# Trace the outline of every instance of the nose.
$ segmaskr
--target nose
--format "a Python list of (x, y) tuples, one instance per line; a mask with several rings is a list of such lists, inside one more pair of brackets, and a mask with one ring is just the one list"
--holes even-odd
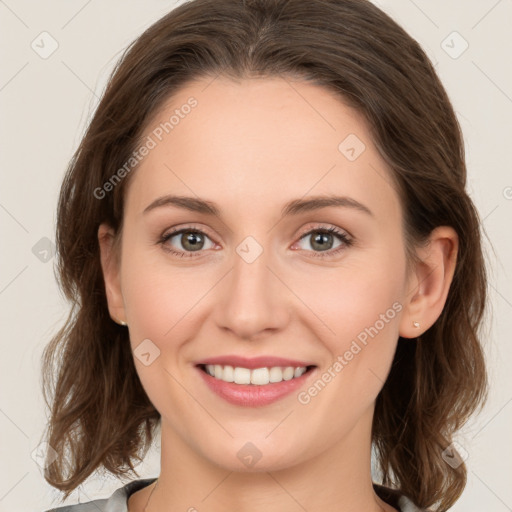
[(237, 338), (247, 340), (253, 340), (261, 338), (285, 328), (290, 319), (291, 303), (291, 293), (279, 277), (279, 271), (275, 269), (268, 251), (264, 250), (254, 261), (247, 260), (236, 252), (233, 259), (233, 268), (224, 279), (219, 290), (215, 308), (215, 319), (219, 328), (229, 331)]

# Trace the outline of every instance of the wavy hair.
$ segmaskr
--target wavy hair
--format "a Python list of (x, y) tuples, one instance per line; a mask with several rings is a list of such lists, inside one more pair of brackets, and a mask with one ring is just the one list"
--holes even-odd
[(51, 413), (44, 438), (55, 451), (55, 461), (48, 456), (44, 477), (49, 484), (68, 494), (100, 467), (118, 476), (134, 470), (133, 462), (142, 460), (150, 446), (161, 417), (145, 393), (135, 369), (127, 329), (114, 323), (108, 313), (97, 235), (99, 225), (106, 221), (118, 232), (122, 225), (124, 191), (135, 169), (101, 199), (96, 192), (129, 160), (151, 118), (173, 94), (193, 79), (221, 75), (237, 79), (248, 77), (297, 77), (328, 88), (365, 117), (378, 151), (389, 167), (403, 208), (404, 238), (410, 265), (414, 258), (414, 248), (423, 243), (436, 226), (452, 226), (460, 237), (456, 268), (443, 312), (433, 326), (415, 340), (400, 338), (390, 374), (376, 400), (372, 437), (383, 484), (398, 489), (421, 507), (435, 506), (438, 511), (446, 511), (458, 498), (466, 485), (466, 465), (453, 468), (443, 460), (443, 451), (451, 444), (453, 436), (487, 396), (487, 378), (481, 341), (481, 325), (486, 308), (487, 280), (481, 241), (481, 221), (466, 189), (466, 166), (461, 131), (450, 100), (423, 49), (395, 21), (367, 0), (194, 0), (180, 5), (151, 26), (126, 49), (112, 74), (84, 136), (67, 169), (59, 196), (56, 233), (58, 278), (62, 291), (71, 304), (69, 318), (45, 348), (42, 358), (43, 394)]

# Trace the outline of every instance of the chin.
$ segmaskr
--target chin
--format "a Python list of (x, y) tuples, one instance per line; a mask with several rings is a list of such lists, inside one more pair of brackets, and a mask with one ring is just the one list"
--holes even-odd
[(301, 462), (305, 456), (303, 446), (295, 446), (281, 442), (281, 439), (264, 439), (268, 433), (259, 438), (255, 436), (252, 441), (248, 436), (243, 438), (237, 437), (230, 439), (228, 443), (217, 443), (212, 451), (212, 446), (205, 447), (203, 455), (216, 465), (227, 471), (247, 473), (255, 473), (273, 471), (277, 471), (291, 467)]

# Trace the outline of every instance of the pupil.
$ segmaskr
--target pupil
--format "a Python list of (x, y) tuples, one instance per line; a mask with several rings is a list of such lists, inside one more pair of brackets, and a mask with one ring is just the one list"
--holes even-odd
[[(312, 246), (321, 249), (319, 250), (323, 250), (330, 249), (332, 246), (332, 235), (331, 235), (327, 233), (319, 233), (313, 237), (313, 241)], [(331, 242), (329, 245), (328, 240), (329, 236), (331, 238)]]
[(193, 250), (197, 250), (201, 248), (202, 244), (201, 235), (198, 233), (189, 232), (184, 234), (182, 238), (182, 243), (183, 247), (187, 248), (187, 244), (192, 244), (188, 247)]

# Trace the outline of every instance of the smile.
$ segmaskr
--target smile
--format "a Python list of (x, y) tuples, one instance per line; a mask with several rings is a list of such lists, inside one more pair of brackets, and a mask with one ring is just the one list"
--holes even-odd
[(196, 366), (207, 385), (213, 392), (231, 404), (251, 407), (268, 405), (292, 393), (300, 388), (314, 371), (317, 366), (285, 367), (265, 367), (252, 369), (227, 365), (200, 364)]
[(204, 365), (204, 370), (210, 375), (215, 378), (229, 383), (233, 382), (236, 384), (250, 384), (259, 386), (282, 382), (283, 380), (287, 381), (302, 376), (310, 367), (273, 367), (267, 368), (267, 367), (252, 369), (241, 367), (235, 367), (228, 365)]

